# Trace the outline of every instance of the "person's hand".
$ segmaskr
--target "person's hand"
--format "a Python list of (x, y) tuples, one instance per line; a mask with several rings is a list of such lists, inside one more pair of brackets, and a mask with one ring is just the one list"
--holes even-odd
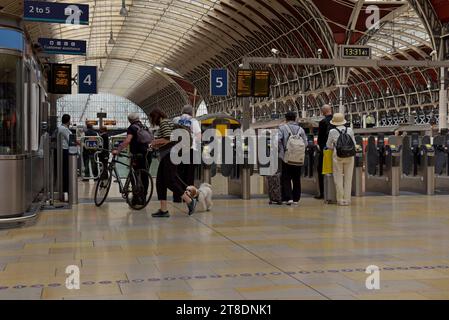
[(112, 152), (113, 155), (115, 156), (119, 154), (118, 150), (116, 149), (115, 148)]

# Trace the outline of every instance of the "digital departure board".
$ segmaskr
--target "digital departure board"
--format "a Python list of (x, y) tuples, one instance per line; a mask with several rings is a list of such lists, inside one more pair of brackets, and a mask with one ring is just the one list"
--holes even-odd
[(255, 71), (254, 72), (254, 87), (253, 96), (256, 97), (268, 97), (270, 94), (270, 72), (266, 70), (257, 70)]
[(237, 75), (237, 84), (236, 82), (237, 87), (236, 94), (237, 92), (237, 97), (250, 97), (252, 96), (253, 88), (253, 71), (251, 70), (238, 70)]
[(103, 120), (103, 125), (108, 126), (115, 126), (116, 124), (116, 120)]
[(96, 120), (87, 120), (86, 123), (86, 125), (92, 125), (94, 126), (98, 125), (98, 121)]
[(370, 59), (371, 57), (371, 48), (366, 46), (342, 46), (341, 49), (341, 58), (347, 58), (366, 59)]
[(52, 64), (51, 67), (49, 77), (49, 92), (55, 94), (71, 94), (72, 82), (71, 84), (72, 76), (72, 66), (69, 64)]

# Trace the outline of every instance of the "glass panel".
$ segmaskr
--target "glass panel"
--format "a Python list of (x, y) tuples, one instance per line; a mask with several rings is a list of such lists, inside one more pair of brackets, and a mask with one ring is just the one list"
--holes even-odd
[(22, 83), (21, 79), (22, 65), (21, 58), (17, 56), (4, 54), (0, 54), (0, 155), (11, 155), (23, 153), (21, 118), (21, 102), (20, 97), (22, 97)]

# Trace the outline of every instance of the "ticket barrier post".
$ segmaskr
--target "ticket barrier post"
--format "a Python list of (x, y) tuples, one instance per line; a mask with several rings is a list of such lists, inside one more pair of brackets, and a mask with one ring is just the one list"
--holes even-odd
[[(234, 161), (232, 173), (229, 177), (228, 184), (228, 190), (230, 195), (234, 195), (244, 200), (249, 200), (251, 197), (251, 176), (253, 172), (253, 166), (249, 163), (248, 146), (248, 141), (245, 137), (243, 144), (237, 145), (235, 137), (233, 138), (234, 144)], [(237, 154), (237, 148), (242, 148), (243, 152), (243, 164), (237, 164)]]
[(444, 192), (449, 192), (449, 135), (447, 134), (445, 135), (441, 135), (434, 138), (435, 160), (435, 187), (437, 191)]
[(78, 178), (77, 167), (78, 153), (76, 141), (76, 135), (71, 134), (69, 138), (69, 154), (68, 158), (69, 182), (69, 187), (68, 200), (70, 205), (78, 204)]
[(356, 147), (356, 153), (354, 161), (354, 169), (352, 185), (352, 196), (359, 197), (363, 196), (363, 148), (362, 141), (359, 142), (361, 143), (357, 142)]
[(365, 193), (372, 192), (376, 192), (394, 196), (399, 196), (400, 178), (400, 164), (401, 154), (398, 146), (393, 144), (385, 145), (385, 139), (383, 135), (379, 135), (377, 142), (377, 144), (373, 135), (368, 140), (366, 156), (365, 187)]
[[(97, 161), (97, 157), (94, 156), (97, 151), (103, 148), (103, 139), (99, 136), (86, 136), (81, 138), (80, 142), (81, 148), (81, 176), (83, 180), (98, 179), (101, 173), (100, 171), (101, 169), (99, 162)], [(92, 174), (85, 174), (89, 172)], [(94, 167), (94, 166), (96, 166), (96, 171)]]
[(319, 159), (319, 151), (317, 146), (314, 142), (314, 135), (308, 135), (308, 142), (305, 153), (305, 158), (304, 165), (301, 169), (301, 189), (302, 193), (309, 194), (314, 196), (319, 194), (319, 183), (317, 173), (317, 166)]
[(403, 157), (401, 178), (400, 183), (400, 190), (419, 193), (421, 194), (432, 195), (435, 193), (435, 152), (434, 148), (430, 143), (430, 137), (423, 137), (422, 143), (420, 143), (418, 134), (413, 134), (410, 141), (409, 137), (404, 137), (402, 148)]

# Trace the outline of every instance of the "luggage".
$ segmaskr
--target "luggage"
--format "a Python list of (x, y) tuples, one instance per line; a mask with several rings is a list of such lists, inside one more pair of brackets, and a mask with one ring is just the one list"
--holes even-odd
[(334, 181), (333, 176), (332, 174), (328, 174), (324, 175), (324, 199), (325, 203), (330, 204), (335, 204), (337, 203), (336, 194), (336, 190)]
[(276, 173), (275, 175), (269, 176), (266, 177), (267, 181), (268, 189), (269, 200), (270, 200), (269, 204), (278, 204), (278, 205), (282, 204), (281, 180), (281, 175), (280, 173)]

